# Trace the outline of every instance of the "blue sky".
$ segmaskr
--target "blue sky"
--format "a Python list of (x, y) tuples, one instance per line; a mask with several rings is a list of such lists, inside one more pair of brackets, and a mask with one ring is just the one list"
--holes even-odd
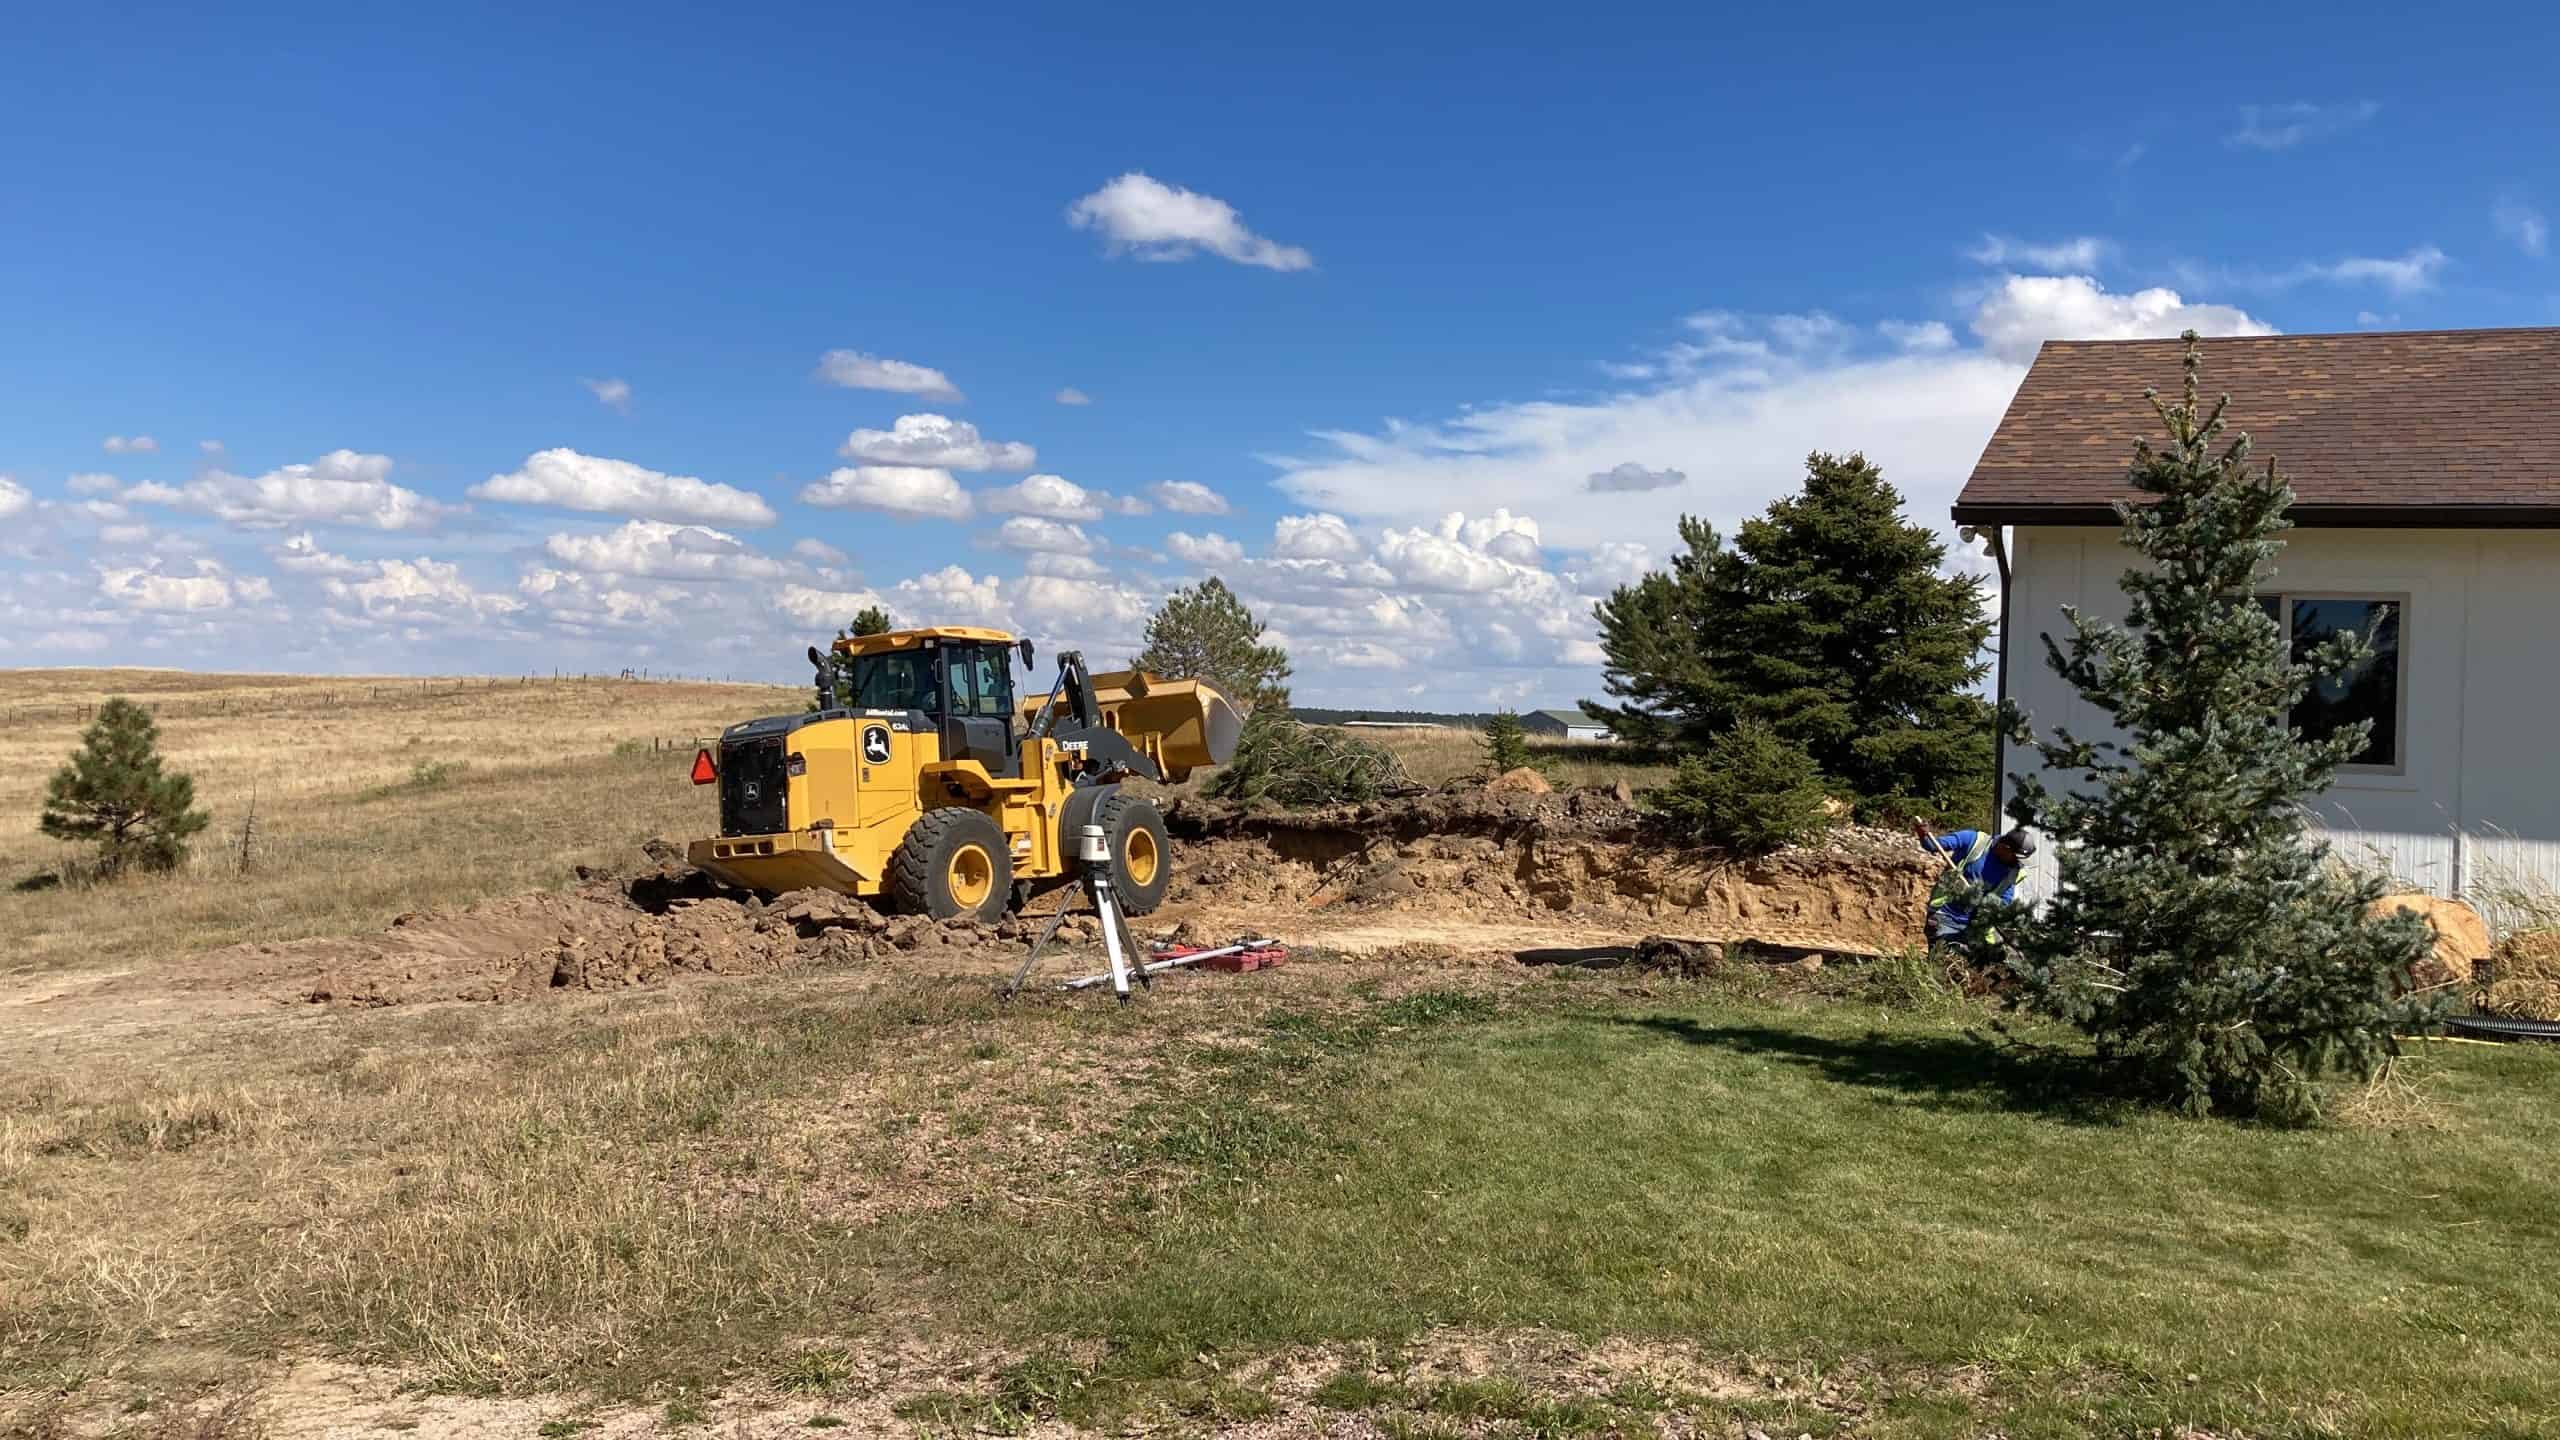
[(1167, 587), (1219, 572), (1290, 644), (1310, 704), (1558, 704), (1597, 690), (1589, 600), (1660, 558), (1683, 510), (1728, 523), (1794, 485), (1806, 449), (1866, 449), (1934, 524), (2044, 337), (2560, 323), (2546, 217), (2560, 202), (2560, 107), (2537, 63), (2560, 29), (2538, 9), (2216, 14), (2170, 52), (2156, 13), (2068, 16), (2043, 5), (1929, 20), (1902, 6), (1733, 16), (1600, 7), (1294, 7), (1284, 14), (1157, 7), (943, 14), (840, 6), (740, 14), (638, 5), (571, 18), (459, 6), (392, 22), (332, 9), (22, 11), (0, 71), (0, 664), (120, 663), (416, 672), (652, 668), (798, 679), (800, 648), (875, 596), (908, 622), (980, 620), (1119, 655)]

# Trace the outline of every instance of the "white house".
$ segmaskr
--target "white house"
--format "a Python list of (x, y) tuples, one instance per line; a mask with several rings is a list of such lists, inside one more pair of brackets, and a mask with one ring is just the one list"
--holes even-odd
[[(2338, 844), (2438, 893), (2472, 899), (2503, 882), (2560, 889), (2560, 428), (2560, 328), (2221, 338), (2203, 341), (2204, 389), (2231, 395), (2230, 426), (2251, 436), (2257, 462), (2273, 457), (2297, 490), (2293, 529), (2268, 591), (2299, 646), (2383, 618), (2376, 659), (2306, 700), (2294, 718), (2308, 730), (2359, 716), (2376, 722), (2363, 762), (2345, 769), (2317, 808)], [(2059, 722), (2089, 736), (2106, 734), (2096, 712), (2047, 668), (2039, 634), (2063, 634), (2062, 605), (2121, 620), (2126, 602), (2116, 582), (2133, 556), (2118, 543), (2112, 501), (2132, 494), (2124, 479), (2135, 439), (2160, 436), (2144, 387), (2174, 396), (2181, 382), (2181, 341), (2050, 342), (2043, 347), (1954, 506), (1954, 519), (1985, 533), (2003, 575), (1997, 686), (2044, 730)], [(2048, 846), (2028, 887), (2043, 894), (2052, 881)], [(2012, 771), (2034, 763), (2005, 747), (2002, 803)]]

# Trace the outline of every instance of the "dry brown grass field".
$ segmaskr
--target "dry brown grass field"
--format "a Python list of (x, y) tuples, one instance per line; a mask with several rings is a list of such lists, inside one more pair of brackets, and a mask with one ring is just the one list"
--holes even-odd
[[(0, 671), (0, 887), (0, 941), (0, 972), (120, 963), (245, 939), (276, 940), (373, 928), (393, 914), (559, 884), (577, 863), (628, 863), (631, 846), (651, 836), (699, 832), (712, 812), (708, 798), (686, 782), (687, 742), (741, 718), (800, 706), (804, 692), (784, 687), (653, 681), (252, 676), (140, 670)], [(152, 706), (168, 762), (196, 777), (198, 803), (214, 817), (184, 872), (139, 885), (43, 887), (77, 852), (36, 832), (45, 781), (77, 746), (89, 710), (112, 694)], [(254, 805), (255, 835), (244, 872), (239, 840)]]
[[(1609, 742), (1564, 740), (1531, 736), (1527, 743), (1534, 761), (1553, 784), (1565, 787), (1607, 787), (1622, 781), (1638, 792), (1667, 781), (1674, 769), (1669, 764), (1637, 758), (1633, 751)], [(1485, 772), (1485, 759), (1482, 732), (1461, 727), (1423, 728), (1358, 729), (1348, 732), (1394, 752), (1416, 782), (1433, 786)]]

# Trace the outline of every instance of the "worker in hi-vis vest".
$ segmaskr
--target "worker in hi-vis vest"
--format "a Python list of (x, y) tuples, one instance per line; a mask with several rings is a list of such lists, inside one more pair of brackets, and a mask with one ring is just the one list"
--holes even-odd
[[(1948, 857), (1950, 862), (1935, 882), (1930, 899), (1928, 939), (1931, 946), (1964, 939), (1973, 922), (1972, 906), (1977, 896), (1989, 896), (2013, 904), (2015, 900), (2015, 883), (2026, 859), (2036, 853), (2036, 839), (2022, 826), (1996, 837), (1985, 831), (1959, 830), (1939, 835), (1924, 822), (1915, 822), (1915, 830), (1925, 850)], [(1977, 939), (1986, 946), (1998, 944), (1997, 932), (1987, 931)]]

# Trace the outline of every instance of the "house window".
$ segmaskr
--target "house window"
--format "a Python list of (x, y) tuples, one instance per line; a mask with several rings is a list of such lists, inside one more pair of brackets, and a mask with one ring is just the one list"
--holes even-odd
[(2400, 767), (2406, 600), (2398, 598), (2309, 595), (2261, 595), (2258, 602), (2290, 635), (2290, 654), (2297, 663), (2340, 632), (2369, 635), (2371, 652), (2350, 671), (2314, 681), (2311, 689), (2294, 707), (2290, 720), (2310, 740), (2324, 739), (2359, 719), (2372, 722), (2367, 746), (2348, 763), (2359, 768), (2394, 769)]

